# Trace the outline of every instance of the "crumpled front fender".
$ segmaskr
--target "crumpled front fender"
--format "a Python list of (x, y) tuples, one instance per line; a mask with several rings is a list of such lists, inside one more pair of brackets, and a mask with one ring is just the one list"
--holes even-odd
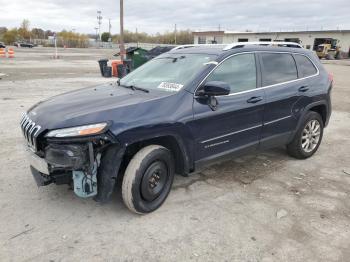
[(114, 189), (115, 185), (123, 158), (125, 152), (125, 148), (117, 144), (113, 144), (104, 152), (102, 156), (100, 165), (97, 173), (98, 193), (94, 198), (94, 200), (101, 203), (105, 203), (109, 201)]

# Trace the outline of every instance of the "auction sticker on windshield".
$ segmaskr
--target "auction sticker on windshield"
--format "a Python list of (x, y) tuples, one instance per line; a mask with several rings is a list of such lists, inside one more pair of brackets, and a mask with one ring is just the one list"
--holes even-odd
[(163, 89), (169, 91), (179, 91), (183, 86), (183, 85), (175, 83), (165, 82), (161, 82), (158, 87), (158, 88)]

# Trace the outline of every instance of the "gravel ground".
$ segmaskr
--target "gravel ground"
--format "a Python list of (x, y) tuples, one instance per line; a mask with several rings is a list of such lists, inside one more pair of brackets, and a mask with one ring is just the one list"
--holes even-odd
[(37, 101), (73, 89), (109, 81), (100, 77), (96, 60), (103, 57), (112, 57), (114, 50), (82, 49), (72, 49), (60, 50), (61, 60), (52, 60), (53, 49), (45, 48), (15, 49), (16, 59), (0, 59), (0, 111), (2, 126), (0, 130), (0, 261), (220, 261), (349, 261), (350, 233), (350, 134), (350, 61), (327, 61), (326, 68), (335, 76), (335, 85), (333, 93), (333, 114), (329, 125), (324, 134), (324, 140), (318, 152), (308, 160), (296, 160), (287, 156), (284, 149), (280, 148), (231, 160), (208, 168), (187, 178), (177, 176), (169, 197), (163, 206), (154, 213), (144, 216), (135, 215), (128, 211), (122, 203), (120, 191), (116, 191), (111, 202), (102, 206), (89, 199), (81, 199), (65, 186), (50, 186), (37, 188), (29, 170), (22, 148), (22, 138), (18, 123), (22, 112)]

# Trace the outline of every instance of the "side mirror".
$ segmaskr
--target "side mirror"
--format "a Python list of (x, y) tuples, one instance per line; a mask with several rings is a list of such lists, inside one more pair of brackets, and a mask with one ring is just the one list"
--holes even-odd
[(230, 94), (230, 87), (226, 82), (216, 81), (210, 81), (206, 83), (197, 91), (197, 95), (200, 96), (209, 96), (207, 97), (216, 96), (221, 96)]

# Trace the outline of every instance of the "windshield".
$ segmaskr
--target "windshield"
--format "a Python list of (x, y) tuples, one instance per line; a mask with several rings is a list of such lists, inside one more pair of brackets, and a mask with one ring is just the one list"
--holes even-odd
[(208, 62), (212, 61), (217, 57), (213, 55), (201, 54), (169, 54), (167, 53), (160, 57), (153, 59), (129, 74), (120, 80), (120, 85), (127, 86), (133, 86), (141, 88), (162, 90), (174, 92), (178, 91), (185, 85), (192, 80), (199, 70), (205, 66)]

